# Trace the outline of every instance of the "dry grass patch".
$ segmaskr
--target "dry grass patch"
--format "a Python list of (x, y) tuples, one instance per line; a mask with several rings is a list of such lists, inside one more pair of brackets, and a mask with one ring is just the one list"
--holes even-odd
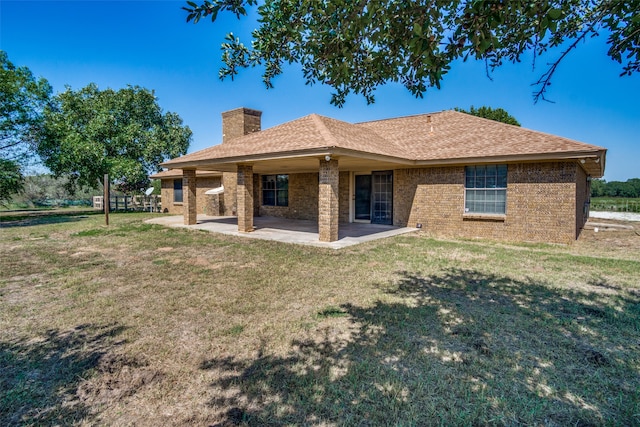
[(160, 227), (142, 223), (149, 214), (115, 214), (109, 228), (102, 226), (100, 217), (30, 222), (14, 218), (16, 226), (2, 228), (0, 286), (0, 424), (5, 425), (406, 425), (524, 424), (529, 425), (631, 425), (640, 423), (640, 257), (629, 256), (639, 249), (633, 235), (617, 250), (622, 234), (608, 247), (612, 235), (582, 239), (573, 246), (509, 245), (478, 241), (442, 241), (412, 236), (400, 236), (336, 251)]

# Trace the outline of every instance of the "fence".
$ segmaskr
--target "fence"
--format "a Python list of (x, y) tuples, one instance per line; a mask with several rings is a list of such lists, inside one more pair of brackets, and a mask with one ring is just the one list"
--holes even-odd
[(617, 200), (613, 199), (593, 200), (592, 198), (590, 209), (594, 211), (600, 211), (623, 212), (631, 212), (640, 213), (640, 201), (632, 200)]
[(91, 199), (39, 199), (37, 200), (32, 200), (31, 202), (33, 206), (40, 207), (53, 207), (57, 208), (62, 207), (78, 207), (91, 206)]
[[(109, 203), (110, 211), (138, 211), (161, 212), (161, 196), (157, 195), (146, 196), (142, 195), (126, 196), (115, 196), (110, 196)], [(93, 196), (93, 208), (102, 210), (104, 207), (104, 196)]]

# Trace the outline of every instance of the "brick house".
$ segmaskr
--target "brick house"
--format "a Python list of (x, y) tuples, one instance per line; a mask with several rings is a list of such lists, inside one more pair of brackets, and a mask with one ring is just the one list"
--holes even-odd
[(340, 223), (365, 222), (417, 227), (437, 236), (480, 237), (501, 240), (569, 243), (578, 237), (588, 217), (591, 178), (603, 177), (606, 153), (604, 148), (489, 120), (454, 111), (448, 111), (353, 124), (313, 114), (261, 131), (261, 111), (240, 108), (223, 113), (223, 143), (218, 145), (171, 160), (163, 164), (168, 170), (151, 177), (162, 179), (162, 206), (170, 213), (183, 214), (185, 224), (195, 224), (197, 213), (237, 216), (239, 232), (253, 231), (253, 217), (262, 215), (318, 221), (320, 241), (337, 241)]

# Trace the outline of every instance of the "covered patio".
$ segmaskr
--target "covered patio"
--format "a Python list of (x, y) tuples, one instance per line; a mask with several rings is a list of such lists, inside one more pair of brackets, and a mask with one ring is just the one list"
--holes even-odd
[[(263, 228), (258, 224), (260, 216), (275, 216), (284, 218), (315, 219), (309, 230), (319, 242), (328, 243), (351, 238), (349, 228), (343, 233), (340, 229), (355, 221), (366, 221), (374, 225), (389, 225), (393, 223), (393, 170), (414, 165), (402, 149), (392, 144), (372, 130), (314, 114), (262, 131), (260, 121), (261, 112), (244, 108), (223, 113), (223, 143), (218, 145), (173, 159), (161, 165), (170, 169), (180, 169), (182, 173), (182, 185), (180, 201), (184, 225), (197, 225), (203, 199), (198, 202), (197, 189), (198, 172), (216, 171), (222, 174), (221, 195), (226, 209), (215, 214), (235, 216), (236, 232), (246, 233)], [(355, 175), (372, 175), (372, 181), (368, 187), (366, 200), (355, 188)]]
[(294, 220), (282, 218), (263, 216), (253, 218), (254, 231), (249, 233), (238, 231), (238, 221), (236, 216), (217, 216), (197, 215), (197, 224), (185, 225), (183, 215), (176, 216), (166, 216), (150, 219), (145, 222), (166, 226), (193, 229), (243, 237), (297, 244), (338, 249), (369, 241), (417, 231), (417, 228), (397, 227), (388, 225), (353, 223), (341, 224), (337, 240), (330, 242), (323, 242), (319, 240), (318, 222), (308, 220)]

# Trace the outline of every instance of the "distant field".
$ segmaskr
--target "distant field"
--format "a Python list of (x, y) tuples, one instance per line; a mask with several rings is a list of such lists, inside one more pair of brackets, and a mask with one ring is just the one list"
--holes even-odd
[(596, 211), (632, 212), (640, 212), (640, 198), (621, 198), (599, 197), (593, 197), (591, 201), (590, 209)]
[(477, 240), (438, 240), (416, 233), (370, 242), (338, 251), (145, 224), (150, 213), (114, 213), (107, 228), (101, 215), (26, 215), (1, 218), (0, 229), (0, 426), (76, 425), (205, 426), (408, 426), (437, 425), (640, 426), (640, 239), (635, 230), (585, 231), (574, 245), (508, 244)]

